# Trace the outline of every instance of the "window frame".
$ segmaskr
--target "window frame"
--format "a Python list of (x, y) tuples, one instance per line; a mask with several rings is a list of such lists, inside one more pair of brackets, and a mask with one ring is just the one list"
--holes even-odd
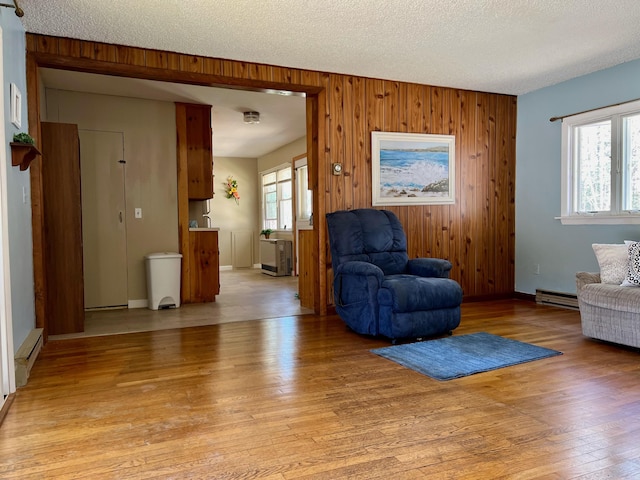
[[(294, 174), (291, 163), (284, 163), (269, 169), (259, 172), (260, 198), (261, 207), (260, 210), (260, 221), (262, 229), (270, 228), (265, 224), (266, 214), (265, 190), (264, 177), (267, 175), (275, 173), (276, 177), (275, 184), (273, 182), (267, 185), (275, 185), (276, 202), (276, 222), (277, 228), (271, 228), (273, 231), (278, 231), (289, 232), (293, 231), (294, 215), (293, 205), (294, 197), (293, 193), (294, 183)], [(287, 225), (286, 229), (280, 227), (281, 221), (280, 217), (281, 201), (281, 189), (279, 184), (284, 182), (278, 181), (278, 171), (289, 170), (290, 172), (290, 177), (286, 181), (290, 182), (292, 195), (291, 198), (285, 199), (291, 203), (291, 211), (292, 225)]]
[(294, 161), (294, 171), (295, 177), (294, 186), (296, 202), (295, 207), (296, 227), (299, 229), (306, 228), (311, 226), (311, 220), (313, 213), (313, 199), (312, 192), (309, 187), (308, 176), (308, 166), (307, 155), (304, 156)]
[[(561, 223), (569, 225), (602, 224), (640, 224), (640, 210), (622, 210), (624, 190), (623, 180), (624, 174), (623, 169), (625, 165), (623, 142), (623, 118), (635, 114), (640, 114), (640, 100), (593, 110), (563, 118), (562, 123), (562, 149), (561, 196)], [(574, 154), (575, 146), (575, 132), (577, 128), (607, 120), (611, 121), (611, 210), (606, 212), (577, 212), (576, 207), (578, 195), (578, 170), (577, 159)]]

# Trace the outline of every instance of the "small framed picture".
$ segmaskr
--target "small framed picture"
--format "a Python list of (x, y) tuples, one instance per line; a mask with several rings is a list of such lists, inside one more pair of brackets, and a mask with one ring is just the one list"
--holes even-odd
[(21, 128), (21, 108), (22, 104), (21, 99), (21, 93), (17, 86), (13, 82), (10, 85), (10, 103), (11, 121), (17, 128)]

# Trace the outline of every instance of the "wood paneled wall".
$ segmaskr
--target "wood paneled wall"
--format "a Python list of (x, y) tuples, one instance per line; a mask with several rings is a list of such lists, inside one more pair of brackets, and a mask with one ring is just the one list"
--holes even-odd
[[(511, 295), (514, 288), (516, 97), (340, 75), (329, 75), (325, 85), (328, 90), (326, 163), (321, 169), (329, 180), (325, 196), (326, 212), (371, 206), (371, 131), (380, 131), (441, 134), (456, 135), (456, 201), (453, 205), (384, 207), (398, 214), (407, 234), (410, 257), (429, 256), (449, 259), (453, 264), (452, 277), (461, 283), (466, 298)], [(344, 176), (329, 176), (330, 162), (344, 161)]]
[[(27, 34), (28, 70), (30, 65), (159, 80), (257, 90), (271, 88), (307, 93), (307, 105), (309, 161), (314, 198), (315, 237), (318, 248), (316, 277), (318, 312), (325, 313), (331, 301), (331, 272), (325, 224), (322, 220), (326, 212), (371, 206), (371, 130), (419, 133), (452, 134), (456, 136), (456, 201), (454, 205), (388, 207), (399, 216), (407, 232), (410, 257), (431, 256), (449, 259), (454, 265), (451, 276), (462, 284), (466, 299), (511, 295), (514, 291), (515, 169), (516, 97), (510, 96), (249, 63), (47, 36)], [(344, 167), (342, 176), (331, 176), (331, 162), (342, 162)]]

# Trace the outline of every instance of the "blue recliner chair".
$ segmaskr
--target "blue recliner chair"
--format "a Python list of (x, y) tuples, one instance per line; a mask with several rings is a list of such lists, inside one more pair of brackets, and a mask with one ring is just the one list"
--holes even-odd
[(428, 337), (452, 332), (460, 323), (460, 306), (463, 294), (460, 285), (447, 277), (452, 266), (448, 260), (429, 258), (408, 259), (405, 233), (396, 215), (390, 211), (373, 209), (357, 209), (349, 211), (337, 211), (326, 215), (327, 220), (334, 278), (334, 300), (338, 314), (353, 331), (362, 334), (387, 337), (394, 342), (400, 339)]

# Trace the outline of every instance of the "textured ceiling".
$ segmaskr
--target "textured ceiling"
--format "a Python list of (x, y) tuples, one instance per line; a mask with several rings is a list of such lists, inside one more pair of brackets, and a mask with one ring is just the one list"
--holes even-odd
[(26, 15), (21, 19), (27, 31), (60, 36), (307, 69), (507, 94), (521, 94), (640, 57), (640, 0), (326, 0), (322, 1), (296, 0), (19, 0)]

